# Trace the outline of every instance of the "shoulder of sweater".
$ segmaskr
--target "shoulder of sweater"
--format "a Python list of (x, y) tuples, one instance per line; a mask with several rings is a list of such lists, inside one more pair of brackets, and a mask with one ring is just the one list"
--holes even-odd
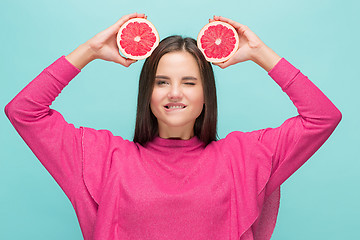
[(261, 130), (256, 130), (248, 132), (240, 131), (233, 131), (227, 134), (226, 137), (223, 138), (218, 140), (218, 144), (227, 145), (235, 144), (241, 142), (245, 144), (249, 143), (253, 143), (258, 141), (263, 131), (263, 129), (259, 129)]

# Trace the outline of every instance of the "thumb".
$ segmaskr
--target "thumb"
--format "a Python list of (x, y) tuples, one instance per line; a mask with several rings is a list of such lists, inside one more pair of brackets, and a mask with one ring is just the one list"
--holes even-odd
[(137, 62), (137, 60), (131, 59), (124, 59), (124, 61), (122, 65), (126, 67), (128, 67), (132, 64), (136, 62)]
[(224, 62), (218, 63), (213, 63), (213, 64), (218, 66), (223, 69), (232, 65), (236, 64), (236, 62), (234, 58), (232, 56), (231, 58)]
[(120, 64), (126, 67), (128, 67), (133, 63), (137, 62), (137, 60), (129, 59), (130, 58), (125, 58), (118, 53), (115, 57), (115, 59), (113, 59), (113, 62)]

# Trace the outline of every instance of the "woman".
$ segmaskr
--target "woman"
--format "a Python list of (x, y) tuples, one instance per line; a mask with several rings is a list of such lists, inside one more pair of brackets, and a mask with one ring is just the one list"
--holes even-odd
[(117, 23), (96, 35), (71, 53), (58, 59), (31, 82), (5, 107), (6, 114), (20, 135), (68, 196), (77, 214), (84, 239), (270, 239), (275, 225), (279, 203), (279, 186), (319, 149), (340, 122), (342, 115), (326, 96), (301, 72), (269, 48), (247, 27), (229, 19), (215, 16), (209, 21), (220, 20), (229, 23), (235, 27), (240, 37), (240, 48), (227, 62), (216, 64), (222, 68), (249, 60), (253, 61), (263, 68), (291, 99), (300, 115), (286, 120), (280, 127), (263, 129), (251, 132), (233, 131), (223, 139), (216, 140), (216, 96), (214, 79), (211, 64), (207, 62), (192, 39), (174, 36), (164, 39), (150, 57), (145, 61), (140, 78), (137, 115), (134, 141), (128, 141), (105, 130), (97, 130), (85, 127), (76, 128), (64, 120), (61, 114), (49, 107), (64, 87), (90, 62), (96, 59), (116, 62), (128, 68), (134, 62), (119, 55), (115, 37), (120, 26), (130, 18), (147, 16), (135, 13), (122, 17)]

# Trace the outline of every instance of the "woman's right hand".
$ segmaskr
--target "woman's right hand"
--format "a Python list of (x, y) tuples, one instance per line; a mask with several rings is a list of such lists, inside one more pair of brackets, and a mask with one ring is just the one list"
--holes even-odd
[(127, 59), (120, 55), (118, 47), (116, 41), (116, 36), (121, 26), (127, 21), (132, 18), (146, 18), (145, 14), (134, 13), (132, 14), (126, 15), (122, 17), (114, 24), (108, 28), (101, 32), (95, 35), (94, 37), (87, 41), (87, 43), (92, 51), (93, 49), (95, 59), (101, 59), (118, 63), (126, 67), (130, 66), (133, 63), (137, 60)]

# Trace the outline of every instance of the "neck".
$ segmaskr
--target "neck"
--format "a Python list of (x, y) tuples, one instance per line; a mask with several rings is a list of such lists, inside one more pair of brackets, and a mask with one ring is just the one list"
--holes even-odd
[(194, 135), (194, 133), (193, 128), (189, 129), (185, 129), (182, 127), (173, 127), (161, 128), (159, 125), (159, 137), (162, 138), (168, 139), (169, 138), (179, 139), (183, 140), (187, 140), (191, 139)]

